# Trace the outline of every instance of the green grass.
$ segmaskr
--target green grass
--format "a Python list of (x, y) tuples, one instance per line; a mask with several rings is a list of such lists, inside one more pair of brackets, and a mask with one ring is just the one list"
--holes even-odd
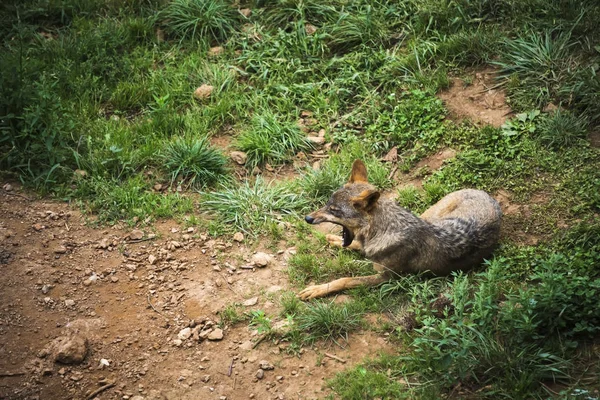
[[(564, 398), (581, 398), (597, 388), (583, 371), (596, 378), (599, 372), (586, 342), (598, 337), (597, 295), (598, 215), (600, 211), (600, 152), (586, 140), (600, 122), (599, 29), (600, 7), (595, 0), (455, 0), (349, 1), (283, 0), (245, 4), (225, 0), (123, 1), (92, 2), (76, 0), (23, 2), (7, 0), (0, 7), (0, 173), (23, 182), (30, 189), (79, 204), (90, 219), (106, 224), (172, 217), (194, 221), (214, 235), (245, 231), (252, 238), (264, 237), (273, 249), (295, 246), (298, 253), (288, 261), (288, 277), (298, 287), (351, 275), (371, 274), (371, 266), (352, 251), (329, 249), (322, 237), (301, 221), (302, 214), (321, 207), (335, 190), (347, 181), (353, 160), (364, 159), (371, 182), (381, 189), (398, 192), (398, 203), (419, 214), (448, 192), (468, 187), (507, 192), (520, 213), (507, 215), (502, 245), (486, 268), (450, 278), (405, 277), (376, 289), (353, 289), (350, 304), (339, 305), (326, 301), (301, 303), (289, 294), (281, 298), (281, 317), (290, 318), (290, 331), (276, 334), (298, 356), (303, 346), (342, 338), (364, 327), (360, 321), (364, 312), (385, 313), (395, 322), (414, 321), (391, 335), (401, 349), (397, 353), (374, 358), (336, 377), (330, 385), (341, 399), (477, 397), (548, 398), (543, 385), (558, 380)], [(437, 95), (456, 75), (471, 83), (479, 68), (496, 67), (500, 79), (488, 89), (505, 90), (515, 114), (500, 128), (452, 120)], [(222, 325), (246, 321), (265, 331), (274, 315), (246, 314), (235, 303), (222, 313)], [(413, 170), (419, 161), (448, 146), (457, 153), (436, 171)], [(267, 164), (296, 173), (290, 180), (269, 182), (261, 175)], [(233, 149), (246, 151), (249, 163), (242, 169), (224, 157)], [(324, 128), (327, 146), (310, 146), (305, 137)], [(404, 180), (421, 177), (423, 189), (397, 185), (391, 174)], [(205, 83), (215, 88), (207, 99), (194, 99), (194, 90)], [(155, 191), (153, 186), (170, 182), (184, 193)], [(518, 238), (525, 233), (536, 236), (537, 246), (523, 246)], [(396, 163), (381, 160), (394, 147), (399, 156)], [(196, 214), (190, 190), (202, 190)], [(224, 53), (210, 57), (209, 47), (221, 45)], [(237, 10), (248, 5), (253, 11), (248, 19)]]

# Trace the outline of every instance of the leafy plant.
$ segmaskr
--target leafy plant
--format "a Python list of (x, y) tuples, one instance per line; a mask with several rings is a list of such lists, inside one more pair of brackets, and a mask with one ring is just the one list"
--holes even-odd
[(558, 148), (571, 146), (575, 144), (586, 136), (588, 123), (585, 117), (579, 117), (570, 112), (558, 109), (542, 120), (539, 127), (539, 139), (545, 144), (553, 148)]

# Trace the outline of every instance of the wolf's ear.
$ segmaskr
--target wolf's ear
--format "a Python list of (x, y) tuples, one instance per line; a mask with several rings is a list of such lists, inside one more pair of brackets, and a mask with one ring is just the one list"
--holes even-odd
[(367, 170), (365, 164), (361, 160), (357, 159), (353, 163), (351, 175), (348, 183), (368, 183), (367, 176)]
[(376, 203), (380, 196), (380, 192), (376, 190), (372, 189), (368, 189), (363, 191), (357, 196), (350, 199), (353, 205), (356, 209), (361, 210), (370, 211)]

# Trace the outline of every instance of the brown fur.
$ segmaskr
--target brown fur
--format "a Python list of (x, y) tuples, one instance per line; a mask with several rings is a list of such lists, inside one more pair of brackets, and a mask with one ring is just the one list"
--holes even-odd
[(498, 241), (502, 214), (498, 203), (485, 192), (471, 189), (460, 190), (449, 194), (423, 213), (420, 218), (401, 207), (392, 200), (381, 197), (380, 192), (372, 185), (368, 183), (366, 167), (362, 161), (356, 160), (348, 183), (335, 192), (324, 207), (306, 216), (306, 222), (313, 224), (329, 222), (343, 226), (343, 237), (328, 235), (327, 240), (334, 245), (362, 251), (373, 263), (378, 273), (372, 276), (343, 278), (325, 284), (310, 286), (299, 293), (299, 297), (304, 300), (323, 296), (343, 290), (363, 285), (374, 286), (387, 281), (403, 273), (428, 271), (437, 275), (445, 275), (456, 270), (465, 270), (477, 265), (490, 256)]

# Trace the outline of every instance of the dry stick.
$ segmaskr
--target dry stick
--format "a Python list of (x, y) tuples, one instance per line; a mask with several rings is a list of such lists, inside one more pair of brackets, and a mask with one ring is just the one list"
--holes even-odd
[(234, 358), (232, 358), (229, 368), (227, 376), (231, 376), (232, 375), (232, 371), (234, 362)]
[(7, 372), (5, 373), (0, 373), (0, 378), (3, 377), (7, 377), (22, 376), (27, 374), (24, 372)]
[(252, 348), (255, 349), (267, 336), (267, 334), (265, 334), (259, 338), (256, 343), (255, 342)]
[(157, 310), (153, 305), (150, 300), (150, 294), (148, 294), (147, 300), (149, 305), (150, 305), (153, 310), (164, 318), (168, 321), (170, 320), (170, 319)]
[(25, 196), (18, 193), (14, 193), (7, 191), (3, 189), (2, 188), (2, 192), (7, 195), (13, 196), (20, 197), (28, 201), (32, 201), (31, 199)]
[(235, 390), (236, 386), (237, 377), (234, 377), (233, 390)]
[(94, 398), (99, 394), (106, 390), (111, 388), (115, 386), (115, 382), (111, 382), (97, 389), (90, 394), (87, 398), (87, 400), (90, 400)]
[(396, 164), (392, 169), (388, 177), (388, 179), (392, 179), (397, 171), (398, 170), (398, 166)]
[(135, 239), (124, 242), (127, 244), (137, 243), (147, 241), (156, 239), (156, 237), (147, 237), (149, 238)]
[(346, 360), (343, 359), (332, 354), (326, 353), (324, 353), (324, 355), (330, 358), (338, 361), (342, 363), (346, 363)]

